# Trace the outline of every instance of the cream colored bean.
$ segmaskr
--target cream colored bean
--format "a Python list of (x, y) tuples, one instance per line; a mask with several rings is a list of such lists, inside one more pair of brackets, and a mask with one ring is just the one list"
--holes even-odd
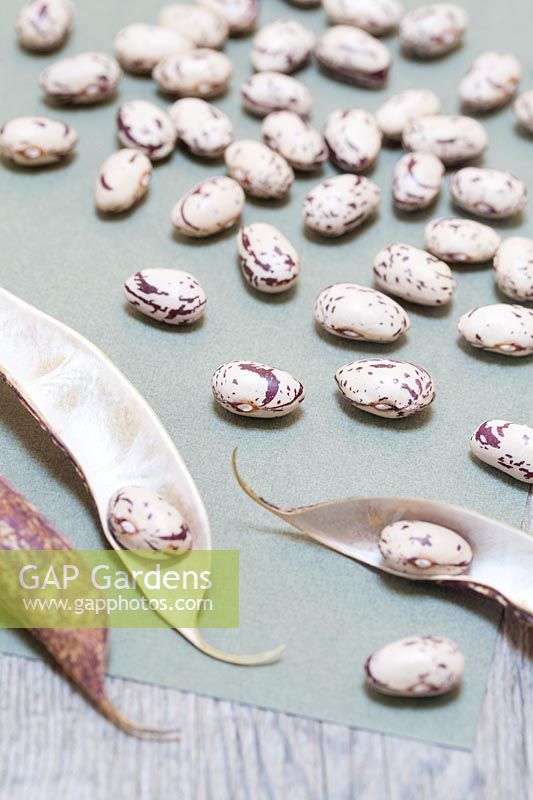
[(178, 139), (186, 146), (191, 153), (204, 158), (220, 158), (233, 139), (233, 125), (227, 115), (214, 106), (199, 98), (186, 98), (179, 100), (170, 107), (169, 113), (176, 127)]
[(505, 356), (520, 357), (528, 356), (533, 354), (533, 310), (518, 305), (502, 304), (493, 304), (479, 307), (473, 309), (461, 317), (458, 323), (458, 331), (472, 346), (500, 354)]
[(328, 148), (321, 134), (298, 115), (290, 110), (270, 113), (264, 120), (262, 126), (262, 133), (264, 141), (269, 147), (282, 155), (295, 170), (306, 171), (318, 170), (328, 158)]
[(462, 104), (466, 109), (477, 111), (488, 111), (500, 107), (510, 101), (516, 92), (522, 73), (521, 65), (513, 54), (497, 51), (488, 51), (477, 57), (459, 85), (459, 97)]
[(39, 81), (39, 85), (48, 98), (58, 103), (69, 104), (92, 104), (100, 102), (113, 95), (123, 76), (121, 68), (115, 59), (103, 53), (93, 52), (87, 52), (63, 59), (54, 63), (42, 72)]
[(230, 61), (224, 54), (212, 49), (196, 49), (184, 53), (167, 57), (157, 64), (153, 71), (152, 76), (161, 89), (171, 94), (187, 96), (208, 98), (222, 94), (228, 87), (232, 74), (233, 69)]
[(243, 210), (245, 199), (243, 190), (236, 181), (224, 176), (220, 176), (202, 181), (180, 198), (171, 213), (171, 221), (176, 231), (185, 236), (193, 238), (204, 238), (218, 233), (231, 227), (239, 220)]
[(314, 187), (306, 197), (303, 207), (303, 218), (306, 226), (323, 237), (338, 237), (356, 228), (376, 212), (381, 200), (381, 193), (378, 187), (369, 179), (361, 176), (346, 174), (331, 178)]
[(130, 147), (141, 151), (153, 161), (165, 158), (174, 150), (177, 138), (176, 127), (171, 117), (166, 112), (150, 102), (142, 100), (133, 100), (121, 106), (117, 115), (118, 140), (126, 147)]
[(445, 169), (441, 161), (433, 153), (413, 152), (402, 157), (397, 163), (394, 169), (392, 191), (394, 204), (398, 209), (409, 212), (418, 211), (429, 207), (436, 199), (440, 192)]
[(410, 121), (405, 128), (403, 135), (403, 145), (407, 151), (424, 151), (433, 153), (446, 165), (460, 164), (480, 157), (488, 146), (488, 137), (484, 128), (477, 120), (464, 116), (428, 115)]
[(509, 173), (498, 170), (469, 167), (460, 170), (451, 177), (450, 189), (453, 199), (458, 206), (478, 216), (490, 219), (502, 219), (516, 215), (523, 209), (527, 202), (527, 188), (523, 182)]
[(17, 18), (16, 28), (19, 44), (27, 50), (42, 52), (48, 52), (61, 46), (66, 39), (72, 27), (74, 19), (74, 7), (70, 0), (29, 0), (21, 9)]
[(376, 283), (384, 291), (416, 304), (427, 306), (438, 306), (447, 304), (451, 300), (456, 288), (456, 282), (448, 265), (426, 252), (405, 244), (395, 244), (381, 250), (374, 259), (373, 270)]
[(437, 257), (447, 262), (464, 263), (480, 263), (488, 261), (493, 258), (501, 240), (500, 236), (490, 227), (472, 220), (460, 218), (440, 218), (429, 223), (425, 229), (425, 246), (427, 250)]
[(513, 108), (515, 114), (519, 122), (525, 129), (531, 133), (533, 133), (533, 89), (520, 95), (515, 102)]
[(319, 294), (315, 303), (315, 318), (320, 326), (333, 335), (349, 339), (383, 343), (395, 342), (410, 328), (410, 321), (406, 313), (400, 305), (385, 295), (371, 288), (351, 283), (339, 283), (328, 287)]
[(288, 372), (256, 362), (244, 361), (235, 361), (222, 365), (214, 374), (212, 380), (213, 393), (217, 402), (230, 412), (242, 416), (257, 418), (272, 419), (284, 416), (296, 410), (304, 399), (305, 395), (303, 384)]
[(436, 58), (448, 53), (460, 44), (468, 24), (468, 18), (466, 13), (460, 6), (450, 3), (437, 3), (416, 8), (406, 15), (401, 21), (399, 30), (400, 40), (405, 50), (411, 54), (420, 58)]
[(159, 61), (166, 57), (193, 49), (194, 45), (190, 39), (174, 30), (166, 27), (141, 23), (136, 23), (123, 28), (116, 36), (114, 42), (114, 52), (123, 68), (129, 72), (137, 74), (150, 74)]
[(196, 0), (199, 4), (217, 13), (225, 19), (229, 27), (229, 36), (241, 36), (250, 33), (255, 28), (260, 12), (260, 7), (259, 0)]
[(358, 172), (368, 168), (374, 164), (381, 149), (382, 137), (381, 132), (373, 115), (362, 109), (353, 108), (334, 111), (328, 116), (324, 129), (324, 136), (330, 151), (331, 160), (345, 172)]
[(262, 223), (253, 223), (242, 228), (239, 232), (237, 240), (238, 244), (238, 252), (243, 275), (248, 284), (257, 290), (267, 293), (278, 293), (286, 291), (294, 286), (298, 279), (300, 271), (300, 259), (298, 253), (291, 243), (280, 231), (270, 224)]
[(438, 525), (422, 521), (400, 520), (387, 526), (382, 530), (378, 544), (382, 556), (387, 566), (399, 572), (423, 578), (434, 575), (454, 575), (463, 573), (468, 569), (473, 557), (472, 550), (467, 540), (451, 529)]
[(494, 276), (499, 289), (508, 296), (519, 301), (533, 301), (533, 239), (522, 237), (510, 237), (502, 242), (494, 258)]
[(17, 117), (5, 123), (0, 130), (0, 155), (20, 165), (32, 167), (49, 165), (60, 161), (68, 157), (74, 150), (78, 141), (78, 136), (76, 131), (65, 123), (45, 117)]
[(98, 210), (104, 213), (120, 213), (132, 208), (146, 193), (149, 187), (152, 173), (152, 165), (147, 156), (137, 150), (131, 149), (123, 149), (114, 153), (105, 161), (100, 170), (94, 193), (95, 204)]
[(387, 83), (392, 59), (389, 50), (379, 41), (364, 31), (350, 26), (338, 25), (330, 28), (320, 37), (315, 51), (316, 57), (323, 68), (334, 78), (358, 85), (370, 88), (380, 88)]
[(432, 403), (436, 395), (431, 377), (424, 369), (408, 362), (382, 358), (358, 360), (346, 365), (337, 371), (335, 378), (340, 391), (349, 402), (359, 409), (375, 415), (391, 419), (399, 419), (418, 413)]
[(397, 0), (323, 0), (323, 7), (329, 19), (332, 24), (341, 24), (352, 25), (366, 31), (375, 36), (381, 36), (389, 33), (397, 27), (403, 12), (403, 5)]
[(435, 697), (456, 690), (459, 686), (464, 675), (465, 659), (458, 646), (451, 640), (435, 636), (413, 636), (392, 643), (378, 650), (368, 658), (365, 665), (366, 682), (374, 689), (382, 694), (413, 698)]
[(225, 161), (231, 177), (235, 179), (250, 196), (265, 199), (281, 199), (288, 194), (294, 181), (294, 173), (291, 167), (283, 157), (262, 143), (251, 140), (240, 140), (229, 146), (225, 152)]
[(123, 488), (114, 494), (110, 500), (108, 510), (108, 525), (111, 532), (121, 547), (128, 550), (187, 551), (191, 549), (193, 544), (191, 531), (178, 509), (171, 505), (160, 494), (142, 487), (131, 486)]
[(288, 110), (294, 112), (303, 117), (307, 117), (310, 113), (313, 105), (312, 95), (306, 87), (293, 77), (277, 72), (266, 71), (255, 74), (241, 85), (241, 91), (244, 107), (249, 111), (259, 117), (264, 116), (274, 111)]
[(274, 71), (282, 73), (291, 73), (299, 69), (309, 62), (315, 45), (316, 39), (314, 33), (308, 28), (296, 20), (278, 20), (260, 29), (254, 38), (251, 55), (251, 61), (255, 71)]
[(470, 447), (472, 454), (485, 463), (524, 483), (533, 484), (533, 428), (526, 425), (514, 423), (506, 420), (493, 419), (484, 422), (473, 433), (470, 440)]
[(376, 120), (384, 136), (393, 141), (401, 140), (403, 132), (409, 122), (421, 116), (438, 114), (440, 110), (440, 100), (434, 92), (428, 89), (407, 89), (391, 96), (376, 112)]
[(227, 20), (220, 14), (209, 8), (202, 5), (176, 3), (164, 7), (160, 12), (158, 20), (159, 25), (173, 29), (193, 42), (197, 48), (221, 48), (229, 35), (229, 28)]
[(204, 290), (194, 276), (186, 272), (173, 269), (145, 269), (130, 276), (124, 284), (124, 291), (126, 299), (129, 305), (151, 319), (173, 326), (189, 326), (198, 321), (204, 314), (207, 301)]

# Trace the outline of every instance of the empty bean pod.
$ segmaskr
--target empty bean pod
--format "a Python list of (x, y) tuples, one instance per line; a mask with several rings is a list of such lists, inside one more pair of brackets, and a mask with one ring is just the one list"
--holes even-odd
[(254, 38), (251, 54), (252, 65), (256, 71), (273, 71), (283, 73), (291, 73), (299, 69), (309, 62), (315, 45), (316, 39), (314, 33), (308, 28), (296, 20), (281, 19), (261, 28)]
[(494, 419), (483, 422), (473, 433), (470, 440), (470, 447), (472, 454), (485, 463), (524, 483), (533, 484), (533, 428), (526, 425)]
[(457, 205), (475, 215), (490, 219), (502, 219), (516, 215), (523, 209), (527, 201), (527, 188), (523, 182), (508, 172), (498, 170), (469, 167), (460, 170), (453, 175), (450, 184), (450, 189), (453, 199)]
[(214, 374), (212, 380), (213, 393), (217, 402), (230, 412), (242, 416), (270, 419), (284, 416), (296, 410), (305, 397), (303, 385), (289, 373), (257, 362), (243, 361), (235, 361), (222, 365)]
[(303, 117), (307, 117), (310, 113), (313, 105), (313, 100), (310, 91), (301, 83), (293, 77), (277, 72), (266, 71), (257, 73), (241, 85), (241, 92), (244, 108), (258, 117), (265, 116), (274, 111), (289, 110)]
[(212, 9), (200, 4), (196, 5), (190, 4), (174, 3), (162, 8), (159, 14), (158, 22), (162, 26), (171, 28), (192, 41), (197, 48), (220, 48), (225, 42), (229, 33), (228, 23), (224, 17)]
[(353, 108), (334, 111), (328, 116), (324, 129), (324, 136), (327, 143), (332, 161), (345, 172), (358, 172), (368, 168), (374, 164), (381, 149), (382, 137), (381, 132), (373, 115), (362, 109)]
[(198, 321), (204, 315), (207, 299), (204, 291), (195, 277), (186, 272), (172, 269), (146, 269), (131, 275), (124, 284), (124, 292), (128, 304), (148, 317), (163, 323), (175, 326), (188, 326)]
[(208, 179), (196, 185), (179, 200), (173, 209), (171, 215), (172, 224), (178, 233), (191, 238), (204, 238), (218, 233), (231, 227), (239, 220), (243, 210), (245, 199), (243, 190), (236, 181), (224, 176)]
[(477, 57), (459, 85), (459, 95), (462, 105), (467, 109), (478, 111), (488, 111), (500, 107), (511, 100), (515, 93), (521, 78), (522, 70), (519, 62), (513, 54), (497, 51), (488, 51)]
[(518, 357), (533, 355), (533, 310), (518, 305), (502, 304), (491, 304), (472, 309), (461, 317), (457, 326), (460, 333), (472, 346), (507, 356)]
[(42, 72), (39, 81), (40, 86), (50, 100), (64, 104), (92, 104), (100, 102), (113, 95), (122, 78), (122, 71), (117, 61), (113, 58), (103, 53), (93, 52), (87, 52), (63, 59), (52, 64)]
[(74, 16), (74, 7), (70, 0), (46, 0), (45, 4), (42, 0), (29, 0), (21, 9), (17, 18), (16, 28), (19, 44), (27, 50), (45, 52), (53, 50), (62, 45), (69, 33), (73, 24)]
[(448, 265), (426, 252), (405, 244), (395, 244), (381, 250), (374, 259), (373, 270), (376, 283), (382, 290), (416, 304), (427, 306), (435, 306), (444, 305), (450, 301), (456, 289), (456, 282)]
[(241, 140), (230, 145), (225, 152), (225, 160), (230, 174), (242, 187), (246, 193), (254, 197), (265, 199), (280, 199), (286, 196), (290, 190), (294, 181), (294, 173), (291, 167), (283, 157), (263, 144), (252, 140)]
[(253, 288), (266, 293), (278, 293), (290, 289), (298, 279), (300, 271), (300, 259), (296, 250), (288, 239), (272, 225), (264, 223), (253, 223), (242, 228), (239, 232), (237, 241), (238, 251), (242, 272), (245, 279)]
[(214, 106), (199, 98), (184, 98), (175, 102), (169, 109), (169, 113), (176, 127), (178, 139), (195, 155), (206, 158), (220, 158), (233, 139), (233, 125), (227, 115)]
[(407, 89), (391, 96), (376, 112), (376, 120), (384, 136), (388, 139), (394, 141), (401, 140), (403, 132), (409, 122), (421, 116), (438, 114), (440, 110), (440, 100), (434, 92), (428, 89)]
[(409, 121), (404, 130), (403, 137), (403, 147), (409, 151), (422, 151), (434, 153), (445, 165), (460, 164), (480, 157), (488, 146), (488, 137), (486, 131), (478, 121), (466, 116), (450, 116), (437, 114), (423, 116)]
[(77, 132), (66, 124), (57, 120), (44, 117), (17, 117), (5, 123), (0, 130), (0, 152), (3, 157), (23, 166), (42, 166), (58, 162), (68, 157), (74, 150), (78, 141)]
[(331, 334), (344, 338), (382, 343), (394, 342), (410, 328), (410, 321), (406, 313), (400, 305), (385, 295), (371, 288), (349, 283), (339, 283), (328, 287), (319, 294), (315, 303), (315, 318), (319, 325)]
[(121, 489), (113, 495), (109, 502), (108, 515), (109, 529), (121, 547), (128, 550), (181, 551), (191, 550), (192, 544), (192, 534), (187, 524), (178, 510), (157, 493), (147, 488), (131, 486)]
[(403, 12), (403, 5), (397, 0), (323, 0), (323, 7), (331, 23), (351, 25), (362, 29), (375, 36), (380, 36), (389, 33), (397, 27)]
[(328, 148), (321, 134), (297, 114), (290, 111), (280, 111), (269, 114), (264, 120), (262, 127), (262, 133), (264, 141), (269, 147), (282, 155), (294, 169), (302, 171), (312, 171), (321, 167), (328, 157)]
[(162, 90), (171, 94), (198, 97), (212, 97), (223, 93), (228, 87), (232, 73), (232, 65), (229, 59), (224, 54), (212, 49), (203, 48), (184, 52), (180, 54), (169, 56), (158, 63), (151, 74), (153, 78)]
[(385, 85), (388, 79), (392, 59), (389, 50), (379, 41), (364, 31), (357, 28), (345, 25), (338, 25), (330, 28), (321, 36), (317, 44), (315, 55), (321, 66), (334, 78), (368, 88), (379, 88)]
[(358, 360), (348, 364), (338, 370), (335, 377), (340, 391), (349, 402), (359, 409), (375, 415), (391, 419), (397, 419), (409, 416), (421, 411), (433, 402), (436, 395), (431, 377), (425, 370), (409, 362), (382, 358)]
[(533, 239), (522, 237), (510, 237), (502, 242), (494, 258), (494, 274), (495, 280), (500, 290), (509, 297), (522, 301), (533, 301)]
[(462, 263), (481, 263), (492, 259), (501, 241), (500, 237), (493, 229), (488, 226), (472, 220), (460, 218), (440, 218), (429, 223), (425, 229), (425, 246), (427, 250), (437, 257), (447, 262)]
[(198, 0), (199, 4), (217, 13), (225, 19), (229, 27), (229, 32), (230, 36), (241, 36), (250, 33), (254, 28), (259, 17), (260, 9), (259, 0)]
[(129, 149), (123, 149), (114, 153), (105, 161), (100, 170), (96, 184), (94, 195), (95, 203), (98, 210), (104, 213), (118, 213), (126, 211), (135, 205), (146, 193), (149, 187), (152, 173), (152, 165), (147, 156), (137, 150)]
[(436, 575), (452, 575), (464, 573), (472, 561), (472, 550), (468, 542), (456, 532), (443, 526), (422, 521), (400, 520), (385, 527), (381, 533), (378, 545), (382, 556), (388, 567), (400, 572), (421, 577)]
[(150, 74), (159, 61), (168, 56), (194, 49), (194, 44), (189, 38), (178, 32), (166, 27), (141, 23), (136, 23), (124, 27), (116, 36), (114, 42), (114, 51), (123, 68), (129, 72), (137, 74)]
[(515, 102), (513, 108), (515, 114), (519, 122), (525, 129), (531, 133), (533, 133), (533, 89), (520, 95)]
[(393, 642), (378, 650), (368, 658), (365, 664), (365, 672), (367, 683), (374, 689), (382, 694), (405, 697), (434, 697), (456, 690), (462, 681), (465, 665), (465, 659), (459, 647), (451, 640), (435, 636), (415, 636)]
[(117, 115), (117, 125), (118, 139), (124, 146), (141, 151), (153, 161), (165, 158), (174, 150), (177, 138), (176, 126), (169, 114), (152, 103), (144, 100), (133, 100), (121, 106)]
[(428, 207), (435, 201), (440, 192), (445, 169), (439, 158), (431, 153), (419, 152), (414, 152), (405, 155), (397, 163), (394, 169), (392, 191), (394, 205), (401, 210), (409, 212), (419, 211)]
[(468, 16), (460, 6), (450, 3), (436, 3), (417, 8), (407, 14), (401, 21), (399, 30), (400, 40), (405, 50), (409, 53), (420, 58), (435, 58), (446, 54), (457, 47), (461, 42), (468, 24)]
[(304, 201), (302, 213), (305, 224), (308, 228), (325, 237), (338, 237), (358, 227), (367, 219), (376, 212), (381, 200), (381, 193), (378, 187), (370, 180), (362, 176), (344, 174), (324, 181), (311, 190)]

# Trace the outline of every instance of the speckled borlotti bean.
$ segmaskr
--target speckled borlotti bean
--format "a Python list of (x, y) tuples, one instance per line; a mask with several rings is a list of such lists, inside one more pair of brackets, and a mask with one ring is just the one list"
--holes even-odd
[(231, 227), (239, 220), (243, 210), (245, 201), (244, 192), (237, 182), (225, 176), (208, 179), (196, 185), (180, 199), (173, 209), (171, 215), (171, 220), (176, 231), (187, 237), (196, 238), (204, 238), (218, 233)]
[(204, 314), (207, 301), (205, 293), (198, 281), (189, 273), (173, 269), (146, 269), (131, 275), (124, 284), (124, 292), (128, 304), (148, 317), (157, 321), (174, 326), (188, 326), (198, 321)]
[(68, 157), (74, 150), (78, 141), (78, 136), (76, 131), (63, 122), (45, 117), (17, 117), (5, 123), (0, 130), (0, 155), (22, 166), (42, 166), (58, 162)]
[(162, 90), (171, 94), (198, 97), (212, 97), (223, 93), (228, 87), (232, 74), (232, 65), (229, 59), (224, 54), (212, 49), (200, 48), (165, 58), (157, 64), (152, 73), (153, 78)]
[(250, 112), (257, 116), (264, 116), (274, 111), (288, 110), (296, 113), (303, 117), (307, 117), (310, 113), (313, 105), (312, 93), (300, 82), (291, 76), (276, 72), (266, 71), (257, 73), (241, 85), (241, 93), (244, 107)]
[(347, 25), (338, 25), (330, 28), (320, 37), (315, 51), (316, 57), (320, 64), (332, 77), (361, 86), (372, 88), (379, 88), (385, 85), (388, 79), (391, 63), (391, 56), (389, 50), (379, 41), (364, 31)]
[(373, 115), (362, 109), (353, 108), (336, 110), (329, 115), (326, 121), (324, 129), (324, 136), (327, 143), (332, 161), (345, 172), (357, 172), (366, 169), (374, 164), (381, 149), (382, 138), (381, 131)]
[(413, 303), (428, 306), (444, 305), (450, 301), (456, 289), (456, 282), (448, 265), (426, 252), (406, 244), (395, 244), (381, 250), (374, 259), (373, 268), (375, 280), (379, 287), (387, 292)]
[(233, 126), (228, 116), (214, 106), (199, 98), (183, 98), (172, 105), (168, 111), (176, 127), (178, 139), (186, 146), (191, 153), (204, 158), (220, 158), (233, 139)]
[(103, 53), (95, 52), (87, 52), (63, 59), (52, 64), (42, 72), (39, 81), (40, 86), (48, 98), (58, 103), (71, 104), (91, 104), (100, 102), (113, 95), (122, 77), (122, 71), (117, 61), (113, 58)]
[(486, 131), (478, 121), (466, 116), (452, 116), (436, 114), (423, 116), (412, 120), (405, 127), (402, 141), (406, 150), (431, 152), (439, 158), (446, 165), (460, 164), (480, 157), (488, 146), (488, 137)]
[(458, 331), (470, 344), (476, 347), (506, 356), (517, 357), (529, 356), (533, 354), (533, 310), (518, 305), (504, 304), (492, 304), (475, 308), (462, 316), (458, 323)]
[(338, 370), (335, 377), (339, 390), (348, 401), (359, 409), (381, 417), (397, 419), (409, 416), (419, 412), (432, 403), (436, 396), (431, 377), (424, 369), (408, 362), (390, 359), (375, 358), (358, 360), (348, 364)]
[(225, 161), (231, 177), (235, 179), (250, 196), (265, 199), (279, 199), (285, 197), (290, 190), (294, 181), (294, 173), (291, 167), (283, 157), (262, 143), (251, 140), (240, 140), (230, 145), (225, 152)]
[(375, 36), (385, 35), (397, 27), (403, 12), (403, 5), (397, 0), (323, 0), (323, 7), (331, 23), (351, 25), (366, 31)]
[(260, 14), (260, 7), (259, 0), (198, 0), (199, 4), (221, 15), (226, 21), (229, 27), (229, 34), (232, 36), (241, 36), (251, 32), (254, 29)]
[(280, 111), (269, 114), (264, 120), (262, 126), (262, 133), (264, 141), (269, 147), (282, 155), (294, 169), (302, 171), (312, 171), (318, 169), (328, 158), (328, 148), (321, 134), (297, 114), (290, 111)]
[(400, 40), (405, 50), (411, 54), (420, 58), (433, 58), (441, 56), (453, 50), (460, 44), (468, 24), (468, 16), (460, 6), (449, 3), (436, 3), (417, 8), (407, 14), (401, 21), (399, 30)]
[(439, 696), (457, 689), (463, 678), (465, 666), (465, 659), (459, 647), (451, 640), (435, 636), (414, 636), (393, 642), (378, 650), (369, 657), (365, 664), (366, 681), (375, 690), (383, 694), (412, 698), (422, 698)]
[(494, 274), (495, 280), (500, 290), (509, 297), (522, 301), (533, 301), (533, 239), (522, 237), (510, 237), (502, 242), (494, 258)]
[(74, 7), (70, 0), (29, 0), (21, 9), (17, 17), (16, 30), (20, 45), (29, 50), (40, 52), (46, 52), (58, 48), (65, 40), (72, 26), (74, 18)]
[(280, 19), (260, 29), (254, 38), (251, 54), (252, 65), (256, 71), (274, 71), (282, 73), (291, 73), (307, 64), (311, 57), (316, 41), (315, 34), (308, 28), (296, 20)]
[(100, 170), (96, 184), (94, 195), (95, 203), (98, 210), (104, 213), (120, 213), (133, 207), (146, 193), (149, 187), (152, 173), (152, 164), (148, 157), (137, 150), (131, 149), (123, 149), (114, 153), (105, 161)]
[(285, 371), (256, 362), (244, 361), (234, 361), (223, 365), (217, 369), (212, 378), (212, 387), (214, 396), (217, 402), (230, 412), (238, 415), (259, 418), (272, 419), (286, 415), (294, 411), (304, 399), (304, 388), (301, 382)]
[(483, 462), (504, 472), (514, 478), (522, 482), (533, 484), (533, 428), (525, 425), (503, 420), (494, 419), (483, 422), (473, 433), (470, 440), (470, 448), (472, 453)]
[(394, 204), (398, 209), (409, 212), (419, 211), (428, 207), (435, 201), (440, 192), (445, 169), (439, 158), (431, 153), (419, 152), (413, 152), (405, 155), (397, 162), (393, 174), (392, 194)]
[(381, 200), (381, 193), (377, 185), (366, 177), (348, 174), (344, 174), (324, 181), (312, 189), (307, 196), (303, 205), (303, 217), (306, 227), (325, 237), (338, 237), (356, 228), (376, 212)]
[(530, 90), (521, 94), (514, 103), (513, 108), (515, 114), (519, 122), (525, 129), (531, 133), (533, 133), (533, 90)]
[(429, 222), (425, 229), (425, 246), (427, 250), (437, 257), (445, 261), (455, 263), (481, 263), (492, 259), (501, 241), (500, 237), (492, 228), (476, 221), (462, 218), (440, 218)]
[(242, 228), (239, 232), (237, 240), (238, 251), (242, 272), (245, 279), (253, 288), (266, 293), (279, 293), (287, 290), (294, 286), (298, 279), (300, 271), (300, 259), (296, 250), (289, 240), (275, 227), (266, 223), (252, 223)]
[(133, 100), (121, 106), (117, 115), (117, 132), (119, 141), (125, 146), (141, 151), (153, 161), (165, 158), (174, 150), (177, 138), (176, 126), (169, 114), (152, 103), (144, 100)]
[(400, 305), (385, 295), (371, 288), (351, 283), (339, 283), (328, 287), (319, 294), (315, 303), (315, 318), (319, 325), (332, 334), (343, 338), (382, 343), (394, 342), (410, 328), (410, 321), (406, 313)]
[(421, 577), (436, 575), (448, 575), (461, 574), (467, 570), (473, 558), (472, 550), (468, 542), (456, 532), (446, 527), (422, 521), (400, 520), (387, 526), (382, 530), (378, 544), (382, 556), (388, 566), (396, 571)]
[(402, 91), (391, 96), (376, 112), (376, 120), (384, 136), (391, 141), (397, 141), (401, 140), (404, 129), (411, 120), (422, 116), (439, 114), (440, 108), (440, 100), (434, 92), (428, 89), (418, 89), (414, 88)]
[(228, 38), (229, 28), (227, 20), (220, 14), (202, 5), (175, 3), (163, 7), (159, 14), (158, 21), (161, 26), (173, 29), (193, 42), (197, 48), (220, 48)]
[(516, 91), (522, 75), (521, 65), (514, 55), (505, 52), (495, 51), (488, 51), (477, 57), (459, 85), (459, 97), (462, 104), (466, 109), (477, 111), (487, 111), (500, 107), (512, 99)]
[(123, 68), (129, 72), (139, 74), (149, 74), (160, 60), (168, 56), (193, 49), (195, 45), (189, 38), (167, 27), (142, 23), (136, 23), (127, 26), (118, 33), (114, 41), (114, 51)]
[(468, 167), (460, 170), (453, 175), (450, 184), (450, 189), (453, 199), (457, 205), (475, 215), (490, 219), (502, 219), (516, 215), (523, 209), (527, 201), (527, 188), (523, 182), (508, 172), (492, 169)]
[(152, 490), (135, 486), (129, 486), (121, 489), (110, 498), (108, 509), (108, 525), (110, 531), (122, 548), (130, 550), (156, 550), (189, 551), (192, 546), (192, 534), (186, 522), (178, 510), (157, 493)]

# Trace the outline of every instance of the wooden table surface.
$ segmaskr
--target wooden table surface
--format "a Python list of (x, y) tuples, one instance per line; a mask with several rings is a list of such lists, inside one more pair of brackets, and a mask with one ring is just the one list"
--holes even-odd
[[(488, 800), (527, 800), (533, 796), (533, 631), (507, 616), (503, 621), (473, 753), (469, 753), (361, 731), (119, 679), (109, 679), (109, 693), (114, 702), (133, 719), (153, 722), (164, 727), (181, 726), (181, 742), (165, 744), (142, 742), (124, 735), (99, 716), (61, 676), (42, 662), (4, 655), (0, 658), (0, 800), (225, 800), (367, 800)], [(523, 528), (533, 531), (533, 489), (525, 511)]]

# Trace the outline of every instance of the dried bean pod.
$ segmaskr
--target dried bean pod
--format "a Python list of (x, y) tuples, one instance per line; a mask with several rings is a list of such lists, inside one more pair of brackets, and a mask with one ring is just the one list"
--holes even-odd
[(104, 213), (118, 213), (126, 211), (135, 205), (146, 193), (149, 187), (152, 173), (152, 165), (147, 156), (137, 150), (129, 149), (122, 149), (112, 154), (101, 167), (94, 192), (95, 204), (98, 210)]
[(76, 131), (65, 123), (45, 117), (18, 117), (6, 122), (0, 130), (0, 152), (2, 156), (22, 166), (43, 166), (58, 162), (68, 157), (74, 150), (78, 141), (78, 136)]
[(423, 210), (430, 206), (439, 195), (445, 170), (444, 165), (433, 153), (413, 152), (402, 157), (397, 163), (394, 169), (392, 191), (394, 205), (401, 210), (409, 212)]
[(241, 85), (241, 92), (244, 108), (257, 116), (265, 116), (271, 112), (285, 110), (292, 111), (303, 117), (307, 117), (310, 113), (313, 105), (312, 95), (306, 87), (293, 77), (278, 72), (264, 71), (255, 74)]

